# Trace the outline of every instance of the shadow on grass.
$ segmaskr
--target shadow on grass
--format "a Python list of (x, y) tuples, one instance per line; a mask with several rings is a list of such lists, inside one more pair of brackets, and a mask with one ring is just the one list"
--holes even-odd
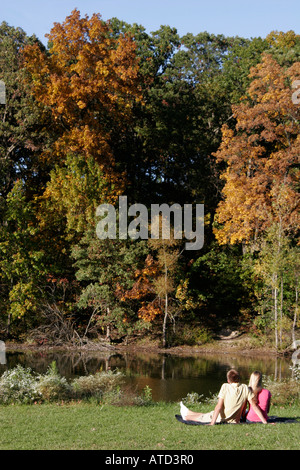
[[(291, 418), (289, 417), (283, 417), (271, 416), (267, 419), (269, 424), (284, 423), (296, 423), (300, 424), (300, 417)], [(207, 425), (210, 423), (204, 423), (193, 421), (189, 421), (183, 420), (182, 416), (180, 415), (175, 415), (175, 418), (180, 422), (187, 425)], [(243, 424), (241, 425), (248, 424), (246, 425), (253, 424), (263, 424), (260, 422), (256, 423), (252, 422), (253, 423), (247, 422), (241, 422), (237, 424)], [(228, 424), (235, 424), (233, 423), (216, 423), (216, 425), (223, 424), (221, 425)]]

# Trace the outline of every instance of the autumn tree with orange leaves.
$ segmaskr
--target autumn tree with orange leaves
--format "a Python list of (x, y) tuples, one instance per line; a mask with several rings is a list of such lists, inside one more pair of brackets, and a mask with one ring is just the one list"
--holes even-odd
[[(215, 156), (218, 162), (226, 162), (226, 168), (221, 177), (225, 183), (223, 189), (223, 199), (218, 206), (215, 233), (217, 239), (220, 244), (248, 243), (280, 219), (286, 231), (295, 233), (299, 226), (299, 201), (298, 186), (299, 182), (300, 120), (300, 109), (292, 103), (292, 84), (300, 74), (300, 61), (285, 70), (269, 55), (265, 55), (261, 63), (251, 71), (252, 82), (245, 97), (239, 105), (232, 106), (236, 122), (235, 129), (230, 129), (227, 125), (223, 126), (223, 137), (221, 145)], [(280, 203), (278, 199), (279, 194), (283, 195)]]
[(138, 63), (135, 52), (136, 47), (134, 42), (126, 33), (115, 38), (108, 22), (104, 22), (99, 14), (95, 14), (90, 18), (81, 18), (79, 11), (75, 9), (63, 23), (55, 23), (48, 37), (50, 51), (42, 52), (37, 44), (24, 48), (24, 64), (31, 78), (31, 88), (37, 100), (51, 109), (57, 137), (47, 158), (59, 160), (64, 159), (68, 152), (76, 153), (87, 157), (94, 157), (107, 173), (111, 173), (114, 160), (110, 144), (112, 130), (117, 130), (122, 135), (122, 123), (130, 118), (133, 101), (140, 99), (138, 84)]
[[(296, 263), (298, 249), (295, 245), (300, 226), (299, 201), (300, 109), (292, 102), (293, 84), (300, 75), (300, 61), (287, 68), (282, 66), (270, 55), (265, 54), (261, 63), (251, 70), (252, 81), (246, 96), (239, 105), (233, 106), (233, 111), (236, 122), (235, 129), (224, 126), (222, 143), (216, 155), (218, 162), (226, 162), (226, 169), (221, 176), (224, 181), (223, 198), (218, 207), (216, 220), (215, 235), (220, 244), (231, 244), (242, 243), (244, 247), (249, 246), (258, 253), (254, 265), (254, 272), (262, 281), (257, 293), (263, 311), (272, 310), (276, 350), (281, 343), (281, 328), (285, 310), (291, 318), (292, 311), (283, 303), (290, 295), (290, 289), (294, 289), (296, 299), (298, 298), (297, 283), (298, 275)], [(270, 297), (264, 294), (271, 291)], [(294, 315), (294, 327), (296, 322)]]

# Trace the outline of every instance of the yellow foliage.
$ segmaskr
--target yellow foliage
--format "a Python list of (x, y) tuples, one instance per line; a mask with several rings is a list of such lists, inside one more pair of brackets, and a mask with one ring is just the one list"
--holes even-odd
[[(287, 70), (282, 67), (269, 55), (264, 55), (261, 63), (251, 70), (252, 81), (248, 90), (249, 100), (244, 99), (239, 105), (232, 106), (236, 123), (236, 130), (230, 129), (225, 125), (222, 130), (222, 142), (215, 156), (218, 162), (226, 161), (227, 167), (221, 177), (224, 181), (223, 198), (217, 209), (214, 232), (219, 244), (247, 243), (279, 219), (284, 225), (284, 230), (297, 230), (300, 224), (299, 211), (299, 195), (297, 191), (299, 180), (299, 158), (300, 108), (293, 104), (292, 99), (291, 83), (300, 75), (300, 62), (296, 62)], [(288, 39), (279, 35), (276, 39)]]

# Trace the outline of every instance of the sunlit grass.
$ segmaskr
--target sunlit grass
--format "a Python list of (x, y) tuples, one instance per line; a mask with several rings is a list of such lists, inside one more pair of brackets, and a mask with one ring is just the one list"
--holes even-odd
[[(73, 403), (63, 404), (24, 405), (8, 405), (0, 407), (1, 432), (0, 445), (0, 450), (93, 450), (202, 450), (237, 450), (241, 449), (282, 450), (300, 449), (300, 423), (295, 423), (240, 425), (193, 426), (183, 425), (174, 418), (179, 411), (178, 404), (159, 403), (142, 407), (134, 406), (126, 406), (100, 405), (85, 403)], [(300, 417), (300, 406), (272, 408), (272, 415), (292, 417)]]

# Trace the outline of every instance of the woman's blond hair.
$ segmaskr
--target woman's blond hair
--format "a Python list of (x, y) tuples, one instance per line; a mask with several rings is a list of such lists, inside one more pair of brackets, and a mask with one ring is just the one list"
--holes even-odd
[(254, 394), (254, 399), (257, 400), (257, 394), (261, 391), (262, 387), (262, 376), (261, 372), (257, 371), (254, 371), (251, 375), (249, 381), (249, 387), (250, 391)]

